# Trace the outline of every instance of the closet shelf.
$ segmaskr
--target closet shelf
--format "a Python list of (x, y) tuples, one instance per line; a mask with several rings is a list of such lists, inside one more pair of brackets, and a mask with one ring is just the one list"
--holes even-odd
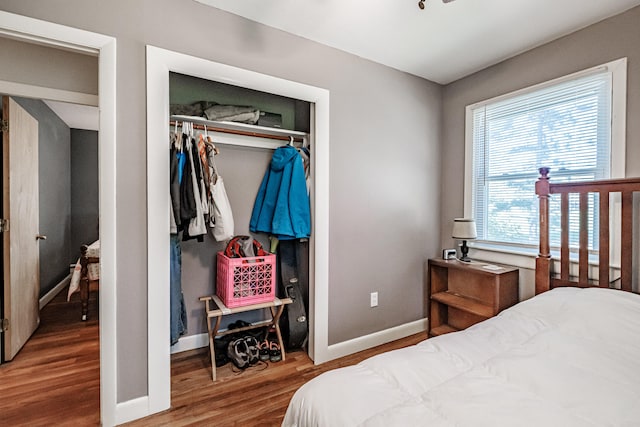
[[(268, 127), (235, 122), (219, 121), (212, 121), (201, 117), (178, 115), (170, 115), (170, 125), (180, 127), (180, 122), (189, 122), (194, 124), (194, 129), (204, 131), (206, 126), (207, 132), (214, 138), (216, 143), (245, 146), (249, 147), (274, 149), (282, 145), (282, 142), (288, 142), (292, 136), (294, 141), (304, 143), (308, 137), (307, 133), (299, 131)], [(248, 136), (252, 139), (243, 138)]]

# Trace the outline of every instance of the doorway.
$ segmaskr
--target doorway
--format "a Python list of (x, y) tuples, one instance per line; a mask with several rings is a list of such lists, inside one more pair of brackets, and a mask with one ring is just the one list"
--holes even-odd
[(40, 45), (94, 54), (98, 56), (99, 75), (98, 88), (98, 96), (88, 96), (76, 92), (54, 88), (37, 86), (15, 81), (0, 81), (0, 92), (25, 97), (47, 99), (100, 106), (99, 159), (99, 179), (101, 258), (100, 321), (100, 352), (101, 368), (100, 401), (102, 425), (114, 425), (118, 423), (117, 404), (116, 304), (115, 267), (116, 252), (115, 177), (115, 144), (116, 130), (115, 126), (116, 84), (116, 43), (114, 38), (61, 25), (0, 11), (0, 29), (4, 35), (17, 40), (26, 41), (36, 40)]
[[(79, 258), (81, 244), (89, 244), (98, 238), (98, 174), (97, 137), (98, 116), (97, 107), (66, 104), (3, 94), (3, 114), (8, 123), (3, 134), (4, 217), (12, 226), (3, 230), (4, 256), (3, 317), (8, 320), (3, 342), (4, 346), (3, 357), (5, 361), (13, 359), (37, 327), (40, 309), (69, 286), (70, 275), (69, 265)], [(83, 122), (75, 112), (79, 108), (90, 111)], [(30, 134), (25, 134), (25, 128), (28, 124), (33, 128)], [(94, 78), (97, 82), (97, 64)]]

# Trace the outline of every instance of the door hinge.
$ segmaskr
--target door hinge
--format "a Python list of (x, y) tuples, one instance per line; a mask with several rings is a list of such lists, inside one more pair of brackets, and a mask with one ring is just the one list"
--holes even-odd
[(0, 120), (0, 131), (4, 132), (8, 132), (9, 130), (9, 125), (8, 121), (4, 120)]
[(9, 319), (4, 318), (1, 322), (0, 332), (3, 332), (8, 330), (9, 328)]
[(10, 231), (9, 230), (9, 220), (7, 219), (0, 219), (0, 232)]

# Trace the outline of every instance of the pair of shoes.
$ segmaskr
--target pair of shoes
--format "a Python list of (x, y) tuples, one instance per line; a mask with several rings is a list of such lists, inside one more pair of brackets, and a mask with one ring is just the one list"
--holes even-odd
[(229, 344), (227, 350), (227, 355), (228, 357), (238, 369), (245, 369), (251, 365), (253, 365), (259, 361), (259, 350), (258, 348), (259, 344), (255, 337), (248, 335), (243, 337), (232, 340)]
[(269, 361), (270, 359), (270, 343), (267, 339), (259, 344), (259, 359), (262, 361)]
[(280, 346), (275, 342), (271, 342), (269, 348), (269, 360), (272, 362), (277, 362), (282, 360), (282, 353), (280, 349)]

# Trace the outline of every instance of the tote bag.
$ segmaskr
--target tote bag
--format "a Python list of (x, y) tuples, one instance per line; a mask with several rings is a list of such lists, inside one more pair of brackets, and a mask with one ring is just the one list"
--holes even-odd
[(225, 241), (231, 239), (234, 235), (234, 221), (231, 208), (224, 185), (223, 179), (219, 174), (213, 183), (211, 185), (211, 189), (213, 201), (213, 212), (215, 224), (213, 231), (213, 235), (216, 241)]

